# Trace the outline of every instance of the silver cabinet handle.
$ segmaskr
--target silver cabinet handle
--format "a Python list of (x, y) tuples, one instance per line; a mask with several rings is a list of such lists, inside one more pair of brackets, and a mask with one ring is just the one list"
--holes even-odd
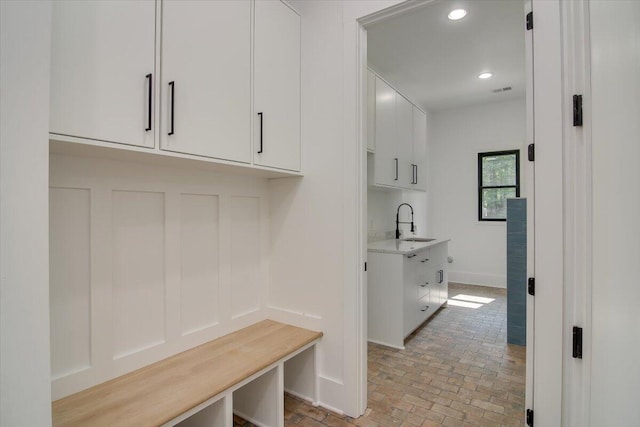
[(438, 270), (439, 280), (438, 278), (438, 283), (443, 283), (444, 279), (444, 271), (442, 270)]
[(429, 285), (429, 282), (425, 282), (424, 284), (420, 284), (421, 287), (425, 287)]
[(429, 308), (429, 306), (423, 306), (425, 307), (421, 308), (422, 313), (423, 312), (428, 310)]
[(407, 258), (410, 259), (415, 257), (417, 255), (415, 254), (410, 254), (412, 255), (408, 255)]
[(421, 263), (424, 263), (430, 260), (427, 258), (422, 260), (421, 259)]

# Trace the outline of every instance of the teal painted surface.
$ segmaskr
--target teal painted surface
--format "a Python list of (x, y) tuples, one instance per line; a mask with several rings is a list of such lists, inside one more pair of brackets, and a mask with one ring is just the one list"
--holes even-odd
[(526, 312), (527, 290), (527, 213), (526, 198), (507, 199), (507, 343), (526, 346)]

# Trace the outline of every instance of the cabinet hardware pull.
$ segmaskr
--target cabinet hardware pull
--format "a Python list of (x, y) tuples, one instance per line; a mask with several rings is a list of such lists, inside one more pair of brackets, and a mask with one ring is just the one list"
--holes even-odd
[(426, 283), (419, 285), (424, 288), (425, 287), (429, 285), (429, 282), (424, 282)]
[(421, 259), (421, 263), (424, 263), (430, 260), (427, 258), (422, 260)]
[(410, 254), (412, 255), (408, 255), (407, 258), (411, 259), (409, 258), (413, 258), (417, 255), (415, 254)]
[(147, 116), (147, 126), (144, 131), (148, 131), (152, 130), (152, 92), (153, 88), (152, 79), (152, 74), (148, 74), (147, 73), (146, 78), (148, 82), (148, 102), (147, 109), (148, 107)]
[(173, 135), (174, 133), (174, 109), (175, 87), (175, 83), (176, 82), (172, 81), (168, 83), (168, 84), (170, 88), (171, 95), (170, 110), (170, 130), (167, 135)]
[(256, 152), (259, 154), (263, 152), (263, 112), (259, 112), (257, 113), (260, 117), (260, 149)]
[(416, 165), (418, 164), (414, 165), (415, 171), (414, 176), (415, 174), (414, 181), (415, 181), (414, 184), (418, 184), (418, 165)]
[(444, 279), (444, 271), (442, 270), (438, 270), (439, 280), (438, 278), (438, 283), (442, 283)]
[(428, 310), (429, 308), (429, 306), (425, 306), (420, 310), (423, 312)]
[(411, 164), (412, 170), (412, 179), (411, 184), (416, 184), (416, 166), (415, 164)]
[(397, 181), (398, 179), (398, 158), (394, 158), (395, 164), (395, 176), (394, 180)]

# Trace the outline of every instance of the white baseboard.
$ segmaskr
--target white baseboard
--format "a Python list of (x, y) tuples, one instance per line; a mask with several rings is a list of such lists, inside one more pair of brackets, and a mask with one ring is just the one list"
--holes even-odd
[(450, 282), (471, 285), (476, 285), (500, 288), (506, 288), (506, 276), (500, 275), (492, 275), (477, 273), (453, 271), (448, 271), (448, 281)]

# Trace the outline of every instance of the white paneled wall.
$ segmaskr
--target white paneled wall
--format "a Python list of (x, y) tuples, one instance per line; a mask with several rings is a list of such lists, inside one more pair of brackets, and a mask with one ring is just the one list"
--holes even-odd
[(219, 322), (219, 307), (215, 302), (220, 300), (219, 223), (219, 195), (181, 194), (180, 237), (180, 267), (181, 333), (185, 335), (199, 331), (215, 325)]
[(50, 161), (50, 190), (51, 334), (53, 399), (59, 398), (220, 336), (266, 317), (264, 311), (269, 273), (267, 259), (268, 208), (266, 179), (218, 174), (212, 172), (156, 166), (103, 159), (52, 155)]
[(90, 190), (81, 188), (50, 188), (50, 254), (65, 254), (56, 258), (61, 262), (50, 263), (50, 301), (51, 357), (52, 378), (59, 378), (91, 367), (90, 292)]

